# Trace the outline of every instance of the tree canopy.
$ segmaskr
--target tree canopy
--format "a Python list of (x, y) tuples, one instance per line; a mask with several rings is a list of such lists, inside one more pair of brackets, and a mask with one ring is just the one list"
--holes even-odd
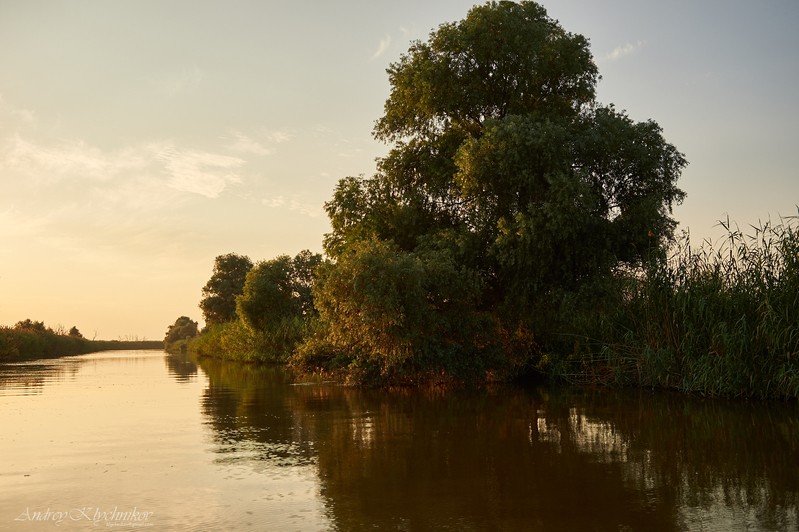
[(202, 290), (203, 297), (200, 302), (200, 307), (207, 325), (219, 324), (231, 321), (236, 318), (236, 297), (243, 292), (246, 276), (253, 266), (252, 261), (246, 256), (229, 253), (229, 254), (217, 256), (214, 265), (213, 274)]
[[(463, 21), (441, 25), (425, 42), (418, 41), (387, 70), (392, 90), (373, 132), (376, 138), (394, 145), (373, 176), (342, 178), (326, 208), (333, 229), (323, 241), (327, 254), (343, 268), (329, 277), (337, 280), (358, 256), (364, 260), (376, 250), (394, 249), (385, 265), (387, 279), (394, 279), (402, 253), (417, 265), (427, 249), (452, 257), (463, 271), (480, 279), (480, 292), (470, 299), (474, 311), (489, 312), (497, 319), (499, 335), (535, 326), (536, 318), (563, 293), (576, 292), (609, 276), (620, 266), (638, 268), (649, 256), (659, 254), (673, 237), (672, 207), (685, 197), (676, 183), (686, 163), (684, 156), (663, 138), (661, 127), (654, 121), (636, 122), (624, 112), (595, 101), (595, 89), (599, 75), (586, 38), (565, 31), (538, 3), (501, 1), (473, 7)], [(355, 281), (365, 270), (352, 270), (351, 290), (337, 291), (320, 281), (319, 308), (350, 308), (354, 320), (370, 314), (369, 284)], [(363, 329), (337, 324), (335, 336), (351, 330), (350, 345), (365, 340)], [(431, 283), (421, 283), (421, 300), (433, 299)], [(401, 305), (391, 311), (407, 320), (409, 307)], [(377, 269), (369, 275), (376, 283), (383, 277)], [(407, 276), (423, 275), (408, 265)], [(482, 349), (473, 341), (471, 357)]]
[(315, 269), (322, 261), (321, 255), (304, 250), (292, 259), (289, 255), (281, 255), (271, 260), (259, 262), (247, 275), (242, 294), (236, 298), (237, 311), (243, 323), (255, 331), (268, 331), (282, 320), (314, 315), (315, 310), (311, 293)]
[(198, 322), (195, 321), (186, 316), (182, 316), (175, 320), (175, 323), (169, 326), (165, 336), (164, 342), (167, 344), (194, 337), (198, 335)]

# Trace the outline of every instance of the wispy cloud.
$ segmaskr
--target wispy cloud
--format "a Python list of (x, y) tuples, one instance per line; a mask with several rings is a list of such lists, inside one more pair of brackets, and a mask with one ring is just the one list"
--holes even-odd
[(173, 97), (196, 90), (199, 87), (205, 76), (204, 71), (195, 66), (189, 68), (185, 68), (173, 73), (154, 80), (150, 83), (158, 90), (168, 96)]
[(146, 166), (146, 157), (134, 150), (127, 149), (108, 154), (82, 141), (63, 141), (53, 146), (37, 144), (24, 139), (18, 135), (13, 135), (1, 151), (0, 168), (21, 172), (38, 182), (53, 183), (66, 178), (100, 181), (111, 179), (123, 171), (140, 169)]
[(387, 33), (380, 41), (377, 48), (373, 54), (371, 58), (373, 60), (378, 58), (382, 56), (389, 48), (391, 44), (391, 36)]
[(280, 144), (290, 141), (294, 135), (285, 131), (272, 131), (259, 133), (255, 135), (249, 135), (237, 130), (231, 130), (229, 134), (221, 139), (228, 141), (225, 147), (228, 151), (241, 154), (248, 154), (262, 156), (272, 154), (274, 151), (270, 145)]
[(0, 123), (3, 123), (7, 129), (10, 125), (21, 126), (35, 126), (37, 122), (36, 116), (34, 112), (27, 109), (16, 107), (7, 102), (2, 93), (0, 93)]
[(615, 48), (604, 56), (605, 60), (615, 61), (635, 53), (645, 46), (646, 42), (640, 40), (635, 43), (626, 43)]
[(312, 218), (318, 218), (322, 213), (322, 209), (318, 206), (311, 205), (307, 203), (296, 200), (292, 200), (289, 205), (290, 210)]
[(180, 149), (170, 145), (165, 147), (158, 153), (158, 157), (165, 165), (166, 170), (169, 176), (168, 181), (169, 186), (180, 191), (195, 193), (212, 199), (217, 197), (228, 185), (241, 182), (239, 170), (246, 162), (241, 158), (210, 152)]
[(276, 208), (284, 206), (287, 202), (283, 196), (274, 196), (276, 197), (262, 199), (261, 202), (264, 206), (271, 208)]
[(225, 146), (229, 150), (236, 153), (257, 155), (261, 156), (271, 154), (273, 150), (265, 146), (251, 137), (239, 131), (232, 131), (229, 138), (226, 139), (230, 142)]
[(41, 234), (45, 229), (49, 227), (53, 220), (57, 218), (58, 213), (52, 210), (45, 212), (23, 211), (13, 206), (0, 210), (0, 237), (6, 243), (10, 238), (17, 237), (26, 238)]
[(312, 218), (316, 218), (322, 215), (322, 211), (321, 207), (315, 206), (301, 200), (296, 197), (288, 199), (281, 195), (261, 200), (261, 204), (270, 208), (285, 208), (289, 210)]
[(286, 131), (279, 131), (273, 131), (266, 134), (267, 139), (271, 142), (278, 144), (290, 141), (294, 137), (293, 133)]
[(196, 194), (212, 199), (218, 197), (229, 185), (241, 182), (240, 172), (246, 161), (242, 158), (226, 154), (178, 147), (172, 140), (138, 145), (108, 152), (82, 141), (60, 142), (55, 145), (37, 144), (16, 135), (0, 145), (0, 170), (11, 176), (17, 176), (40, 186), (70, 183), (92, 182), (107, 193), (121, 194), (129, 183), (141, 183), (146, 179), (150, 184), (159, 182), (178, 191)]

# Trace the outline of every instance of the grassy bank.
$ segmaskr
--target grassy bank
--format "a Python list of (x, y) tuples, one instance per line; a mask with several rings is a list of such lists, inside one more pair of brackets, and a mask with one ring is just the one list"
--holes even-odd
[(203, 357), (211, 357), (249, 362), (266, 363), (286, 363), (298, 342), (303, 338), (304, 323), (300, 320), (284, 320), (268, 332), (255, 332), (238, 320), (211, 326), (200, 336), (184, 340), (179, 344), (174, 344), (167, 349), (171, 352), (177, 349), (189, 351)]
[(90, 340), (85, 338), (63, 334), (59, 334), (49, 329), (40, 330), (5, 327), (0, 327), (0, 362), (27, 360), (75, 355), (108, 350), (159, 349), (164, 345), (159, 341), (148, 341)]

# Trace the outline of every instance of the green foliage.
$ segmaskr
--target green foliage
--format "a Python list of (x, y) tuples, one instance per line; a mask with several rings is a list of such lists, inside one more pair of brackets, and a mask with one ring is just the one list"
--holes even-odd
[(247, 274), (243, 292), (237, 299), (237, 311), (241, 321), (253, 331), (266, 330), (271, 325), (297, 311), (291, 284), (292, 270), (292, 262), (290, 256), (283, 255), (271, 260), (260, 262)]
[[(535, 2), (491, 2), (472, 8), (464, 20), (440, 26), (426, 42), (417, 42), (388, 70), (391, 92), (374, 130), (375, 138), (395, 144), (372, 178), (342, 178), (326, 207), (333, 231), (325, 237), (325, 250), (336, 262), (328, 268), (316, 296), (322, 318), (313, 342), (318, 348), (303, 347), (302, 353), (317, 360), (316, 352), (348, 352), (362, 367), (369, 360), (370, 375), (389, 376), (442, 371), (451, 375), (470, 373), (456, 368), (463, 362), (473, 374), (516, 366), (529, 360), (532, 350), (554, 343), (561, 333), (560, 303), (581, 296), (602, 294), (618, 269), (639, 267), (651, 256), (662, 255), (673, 234), (672, 206), (684, 197), (675, 184), (686, 162), (682, 155), (663, 139), (661, 128), (653, 121), (637, 123), (611, 106), (599, 106), (594, 99), (598, 72), (584, 37), (567, 32)], [(434, 293), (451, 289), (459, 295), (438, 306)]]
[(257, 345), (252, 331), (239, 320), (218, 324), (212, 325), (206, 328), (201, 335), (191, 340), (188, 345), (188, 349), (202, 356), (220, 358), (232, 359), (244, 361), (255, 361), (258, 357)]
[(709, 243), (697, 250), (691, 248), (687, 234), (675, 247), (669, 260), (652, 260), (644, 271), (620, 273), (612, 305), (589, 313), (572, 310), (565, 327), (581, 345), (571, 350), (563, 349), (563, 345), (553, 346), (547, 369), (551, 374), (574, 381), (666, 387), (699, 394), (750, 397), (799, 397), (799, 255), (799, 234), (794, 217), (776, 225), (768, 223), (752, 227), (753, 233), (747, 236), (727, 222), (722, 224), (728, 231), (728, 238), (718, 248)]
[(202, 290), (203, 297), (200, 302), (200, 307), (207, 325), (219, 324), (236, 319), (236, 297), (242, 293), (246, 275), (253, 266), (251, 260), (246, 256), (242, 256), (232, 253), (216, 256), (213, 274)]
[(345, 366), (351, 378), (359, 382), (380, 383), (408, 383), (434, 379), (485, 379), (490, 371), (503, 372), (508, 370), (508, 357), (503, 356), (500, 323), (488, 313), (478, 310), (482, 287), (480, 275), (459, 263), (445, 238), (430, 242), (413, 253), (403, 252), (396, 245), (376, 239), (357, 243), (334, 265), (327, 265), (321, 272), (313, 294), (321, 316), (315, 335), (299, 349), (299, 365)]
[(236, 305), (233, 320), (209, 323), (202, 335), (188, 343), (187, 348), (203, 356), (234, 359), (255, 362), (285, 362), (296, 346), (308, 333), (311, 321), (317, 316), (312, 293), (317, 268), (322, 262), (322, 256), (304, 249), (293, 258), (283, 255), (267, 261), (262, 261), (247, 270), (240, 292), (235, 298)]
[(237, 299), (237, 312), (243, 325), (248, 329), (254, 346), (269, 359), (282, 359), (292, 352), (295, 346), (304, 336), (308, 321), (316, 315), (312, 294), (315, 271), (322, 261), (321, 255), (305, 250), (293, 258), (283, 255), (271, 260), (260, 262), (247, 274), (243, 292)]
[(185, 316), (181, 316), (176, 320), (174, 324), (169, 326), (164, 339), (165, 346), (169, 344), (197, 336), (199, 332), (198, 329), (198, 323)]
[(27, 320), (20, 321), (16, 323), (14, 328), (19, 330), (34, 331), (32, 332), (44, 333), (49, 331), (52, 332), (52, 329), (46, 327), (44, 323), (40, 321), (33, 321), (29, 319), (25, 319)]
[(314, 272), (322, 260), (322, 256), (306, 250), (301, 252), (294, 258), (284, 255), (268, 261), (260, 262), (247, 274), (243, 292), (237, 299), (237, 309), (243, 323), (253, 330), (268, 330), (282, 320), (293, 317), (313, 316), (315, 312), (311, 291), (314, 281)]
[(725, 248), (691, 251), (689, 240), (675, 241), (672, 208), (685, 197), (676, 184), (687, 162), (654, 121), (635, 122), (622, 112), (594, 101), (598, 72), (584, 37), (567, 32), (535, 2), (500, 2), (473, 7), (462, 22), (441, 25), (425, 42), (416, 42), (388, 71), (391, 92), (374, 130), (375, 138), (394, 144), (372, 177), (345, 177), (325, 206), (332, 229), (323, 242), (331, 263), (307, 252), (260, 263), (247, 275), (236, 301), (240, 322), (213, 330), (204, 340), (214, 350), (247, 353), (250, 359), (290, 360), (300, 371), (331, 371), (359, 383), (384, 384), (499, 379), (532, 370), (570, 381), (675, 388), (691, 392), (745, 396), (799, 396), (799, 240), (794, 224), (760, 226), (750, 239), (732, 229)]
[(441, 25), (426, 42), (414, 42), (406, 55), (388, 68), (391, 93), (385, 107), (385, 114), (377, 123), (375, 130), (378, 139), (395, 141), (405, 138), (435, 138), (450, 129), (468, 136), (479, 134), (485, 119), (500, 119), (509, 115), (537, 113), (571, 113), (593, 101), (598, 73), (590, 53), (587, 38), (564, 31), (555, 20), (548, 17), (544, 8), (535, 2), (515, 3), (502, 1), (473, 7), (463, 21)]
[(13, 328), (0, 326), (0, 362), (12, 360), (26, 360), (76, 355), (106, 350), (125, 349), (155, 349), (162, 346), (161, 342), (133, 341), (114, 341), (88, 340), (74, 333), (78, 328), (73, 327), (69, 334), (59, 333), (48, 327), (43, 322), (27, 319), (17, 323)]

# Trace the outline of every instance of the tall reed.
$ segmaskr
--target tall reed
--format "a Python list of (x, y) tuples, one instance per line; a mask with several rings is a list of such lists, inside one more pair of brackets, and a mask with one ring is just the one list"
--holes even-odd
[(779, 223), (763, 222), (742, 231), (728, 220), (719, 223), (728, 235), (717, 244), (706, 241), (697, 249), (691, 247), (690, 237), (686, 232), (673, 246), (669, 257), (652, 261), (639, 271), (626, 271), (616, 278), (615, 301), (586, 319), (571, 318), (571, 335), (583, 341), (569, 359), (570, 363), (550, 366), (562, 379), (671, 388), (698, 394), (746, 397), (799, 397), (799, 248), (798, 215), (780, 219)]

